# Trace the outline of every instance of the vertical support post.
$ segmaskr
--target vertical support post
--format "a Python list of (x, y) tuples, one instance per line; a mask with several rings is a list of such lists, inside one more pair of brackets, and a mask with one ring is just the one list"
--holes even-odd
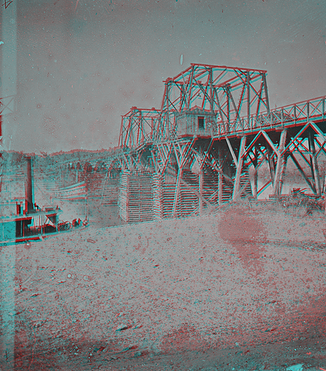
[(188, 90), (187, 95), (188, 93), (186, 105), (186, 110), (189, 110), (191, 98), (192, 88), (193, 81), (194, 69), (196, 67), (192, 66), (190, 76), (189, 82), (187, 90)]
[(28, 157), (26, 158), (27, 162), (27, 172), (26, 187), (25, 192), (26, 208), (25, 208), (28, 213), (32, 211), (33, 209), (33, 185), (32, 166), (32, 161), (31, 157)]
[(137, 125), (137, 129), (136, 145), (138, 146), (143, 138), (143, 122), (142, 111), (139, 110), (138, 112), (137, 119), (136, 117), (135, 121)]
[(282, 162), (280, 177), (280, 194), (282, 194), (283, 185), (283, 181), (284, 175), (286, 169), (287, 161), (288, 156), (285, 154), (284, 154)]
[(252, 160), (252, 165), (254, 169), (254, 171), (252, 175), (252, 193), (254, 198), (257, 199), (258, 180), (258, 175), (257, 162), (257, 158), (258, 152), (256, 148), (254, 148), (253, 151), (253, 153), (255, 157), (253, 161)]
[(200, 194), (199, 203), (199, 215), (202, 216), (203, 214), (203, 199), (202, 201), (203, 193), (204, 175), (203, 167), (201, 166), (198, 177), (199, 177), (199, 196)]
[(272, 152), (269, 148), (267, 151), (267, 153), (269, 166), (271, 178), (272, 184), (274, 184), (275, 174), (275, 166), (274, 162), (272, 158), (273, 153)]
[(275, 196), (278, 196), (280, 193), (280, 189), (281, 189), (280, 185), (281, 171), (283, 170), (284, 162), (284, 153), (282, 156), (281, 153), (283, 152), (285, 145), (287, 131), (285, 128), (281, 133), (280, 138), (280, 142), (278, 150), (277, 161), (276, 169), (275, 174), (273, 186), (273, 191)]
[[(222, 155), (220, 146), (218, 146), (218, 171), (219, 169), (218, 176), (218, 205), (220, 205), (222, 204), (223, 192), (223, 184), (222, 165)], [(217, 144), (219, 145), (222, 143), (220, 142)]]
[(243, 167), (243, 158), (242, 156), (244, 152), (245, 148), (246, 140), (246, 136), (243, 136), (241, 139), (239, 153), (238, 157), (238, 161), (235, 180), (233, 191), (233, 193), (232, 200), (235, 201), (237, 200), (239, 194), (240, 188), (240, 182), (241, 174)]
[(253, 186), (252, 188), (253, 196), (256, 200), (257, 199), (257, 195), (258, 181), (258, 172), (256, 167), (254, 167), (253, 180), (253, 184), (252, 184)]
[(151, 140), (154, 140), (153, 133), (154, 135), (154, 120), (155, 119), (151, 118), (151, 131), (150, 136)]
[(257, 195), (258, 191), (257, 192), (258, 186), (258, 178), (257, 159), (258, 153), (255, 147), (252, 152), (253, 152), (254, 156), (254, 160), (252, 162), (253, 169), (252, 180), (252, 193), (254, 198), (257, 199)]
[(210, 110), (213, 114), (214, 110), (214, 98), (213, 81), (213, 72), (211, 67), (209, 70), (209, 77), (210, 81), (209, 79), (210, 85)]
[(250, 78), (249, 71), (247, 71), (247, 77), (246, 81), (247, 91), (247, 113), (248, 123), (248, 127), (252, 127), (250, 125)]
[(226, 87), (227, 97), (227, 133), (231, 132), (230, 131), (230, 101), (229, 86)]
[(311, 165), (313, 178), (314, 178), (316, 193), (318, 195), (320, 195), (320, 183), (318, 166), (315, 149), (314, 134), (314, 132), (310, 131), (309, 130), (308, 138), (309, 142), (310, 156)]
[(167, 131), (166, 136), (167, 134), (166, 138), (169, 138), (170, 136), (170, 117), (169, 112), (170, 106), (169, 102), (170, 84), (170, 79), (167, 83), (166, 94), (166, 110), (167, 108), (166, 115), (167, 115), (166, 118), (167, 122), (166, 129)]
[(269, 118), (270, 126), (272, 126), (272, 117), (270, 109), (269, 100), (268, 89), (267, 84), (266, 73), (262, 73), (263, 84), (264, 88), (265, 96), (265, 101), (267, 109), (268, 116)]

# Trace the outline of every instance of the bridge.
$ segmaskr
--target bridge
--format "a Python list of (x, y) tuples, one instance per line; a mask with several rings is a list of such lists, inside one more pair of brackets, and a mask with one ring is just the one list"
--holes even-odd
[[(118, 159), (121, 172), (119, 204), (121, 217), (129, 222), (204, 214), (205, 209), (212, 209), (221, 204), (250, 196), (256, 198), (269, 187), (272, 195), (278, 197), (282, 192), (286, 167), (290, 158), (313, 195), (319, 197), (324, 191), (318, 163), (325, 151), (326, 120), (325, 115), (325, 96), (273, 109), (270, 108), (267, 83), (267, 71), (263, 70), (199, 64), (191, 64), (191, 66), (173, 78), (164, 81), (164, 93), (160, 109), (142, 109), (134, 107), (122, 117), (119, 144), (123, 154)], [(261, 176), (261, 168), (265, 163), (269, 170), (269, 179)]]

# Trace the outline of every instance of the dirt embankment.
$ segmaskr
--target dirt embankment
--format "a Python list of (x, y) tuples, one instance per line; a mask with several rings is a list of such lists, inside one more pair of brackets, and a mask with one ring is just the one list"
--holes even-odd
[[(124, 364), (145, 364), (147, 359), (186, 352), (209, 352), (240, 347), (249, 354), (253, 347), (268, 343), (302, 341), (310, 342), (325, 331), (325, 306), (324, 285), (326, 277), (325, 239), (323, 233), (324, 215), (305, 217), (287, 215), (279, 210), (254, 210), (247, 205), (228, 208), (214, 216), (155, 222), (98, 229), (90, 227), (83, 231), (67, 234), (36, 243), (16, 246), (16, 370), (63, 369), (89, 369), (119, 367)], [(233, 359), (225, 358), (225, 370), (230, 366), (239, 369), (246, 356), (237, 361), (235, 355)], [(305, 357), (311, 362), (319, 361), (311, 352)], [(177, 369), (187, 369), (181, 357)]]

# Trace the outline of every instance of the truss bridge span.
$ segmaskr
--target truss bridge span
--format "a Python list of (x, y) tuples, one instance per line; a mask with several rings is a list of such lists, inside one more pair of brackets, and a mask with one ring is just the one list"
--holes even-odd
[(259, 198), (264, 192), (279, 198), (282, 193), (284, 183), (295, 173), (300, 176), (310, 194), (315, 197), (320, 197), (324, 191), (325, 134), (326, 130), (325, 96), (277, 108), (270, 109), (267, 85), (266, 71), (222, 66), (192, 64), (189, 68), (172, 78), (166, 80), (161, 109), (140, 109), (133, 107), (122, 119), (119, 143), (122, 153), (118, 161), (122, 171), (119, 204), (121, 217), (127, 221), (137, 221), (194, 215), (200, 215), (225, 203), (246, 197)]

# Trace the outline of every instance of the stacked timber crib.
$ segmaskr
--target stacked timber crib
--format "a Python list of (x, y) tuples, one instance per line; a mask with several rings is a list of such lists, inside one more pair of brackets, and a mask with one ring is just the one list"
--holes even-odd
[[(140, 222), (154, 220), (159, 220), (167, 218), (192, 216), (204, 214), (206, 209), (212, 206), (225, 203), (230, 201), (232, 197), (232, 186), (229, 181), (215, 171), (205, 165), (201, 171), (194, 169), (184, 169), (181, 173), (181, 179), (178, 186), (177, 174), (172, 169), (163, 174), (141, 170), (135, 171), (125, 170), (120, 174), (119, 202), (120, 218), (127, 222)], [(240, 184), (243, 188), (242, 197), (251, 196), (251, 189), (248, 171), (246, 168), (240, 178)]]
[[(187, 216), (195, 212), (198, 208), (198, 198), (196, 194), (196, 185), (187, 185), (181, 182), (178, 198), (178, 202), (174, 205), (176, 190), (176, 177), (143, 171), (130, 172), (128, 169), (121, 173), (120, 184), (119, 203), (120, 217), (127, 222), (139, 222), (173, 217), (173, 212), (175, 207), (175, 216), (180, 217)], [(196, 175), (189, 173), (186, 178), (196, 177)]]
[(120, 217), (127, 222), (138, 222), (153, 220), (153, 193), (152, 180), (153, 178), (151, 173), (146, 171), (138, 171), (132, 172), (128, 170), (124, 170), (120, 177), (119, 207), (120, 211)]
[(187, 178), (184, 173), (182, 179), (188, 182), (181, 182), (178, 198), (176, 205), (174, 206), (174, 199), (175, 201), (177, 183), (176, 178), (172, 176), (153, 173), (153, 188), (154, 202), (153, 217), (156, 219), (160, 219), (172, 217), (175, 206), (175, 217), (183, 217), (188, 216), (193, 213), (198, 209), (198, 198), (196, 194), (196, 185), (190, 184), (190, 178), (194, 178), (197, 176), (189, 172), (188, 171)]

